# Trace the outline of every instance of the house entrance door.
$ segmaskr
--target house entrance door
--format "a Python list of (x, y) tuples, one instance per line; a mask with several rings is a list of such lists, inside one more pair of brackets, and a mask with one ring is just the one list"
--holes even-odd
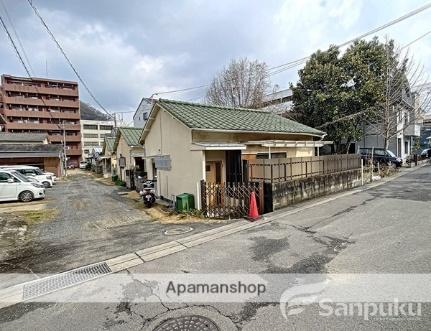
[(221, 161), (210, 161), (206, 162), (206, 181), (212, 183), (221, 183), (222, 178), (221, 177)]

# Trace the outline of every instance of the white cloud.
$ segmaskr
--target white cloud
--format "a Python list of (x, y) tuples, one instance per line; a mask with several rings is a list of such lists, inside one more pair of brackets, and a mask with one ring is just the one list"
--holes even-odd
[[(396, 0), (391, 2), (354, 0), (270, 0), (263, 2), (251, 2), (247, 0), (207, 2), (200, 0), (186, 0), (182, 2), (144, 2), (130, 0), (130, 5), (126, 7), (117, 2), (106, 2), (102, 0), (65, 2), (60, 6), (55, 0), (46, 0), (38, 5), (40, 11), (72, 60), (95, 94), (108, 109), (115, 111), (124, 111), (136, 108), (141, 98), (155, 92), (178, 89), (205, 84), (233, 57), (246, 56), (267, 62), (270, 67), (300, 58), (335, 43), (340, 43), (399, 16), (423, 4), (421, 0)], [(17, 7), (16, 12), (9, 8), (37, 75), (44, 76), (46, 59), (50, 77), (77, 80), (74, 75), (38, 20), (27, 6)], [(429, 30), (430, 10), (382, 32), (381, 36), (387, 34), (403, 45)], [(0, 72), (15, 74), (24, 74), (4, 35), (0, 47)], [(410, 47), (417, 60), (430, 69), (431, 47), (431, 35)], [(281, 88), (288, 87), (288, 82), (297, 80), (296, 68), (273, 77), (273, 83), (278, 83)], [(181, 94), (162, 95), (169, 98), (196, 99), (204, 94), (204, 89)], [(81, 85), (81, 95), (85, 101), (90, 99)]]

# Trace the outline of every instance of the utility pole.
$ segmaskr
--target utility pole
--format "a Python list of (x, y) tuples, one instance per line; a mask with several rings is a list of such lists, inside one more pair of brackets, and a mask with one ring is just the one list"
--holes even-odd
[(113, 115), (114, 123), (114, 127), (116, 130), (117, 126), (117, 123), (116, 114), (114, 111)]
[(64, 119), (62, 123), (63, 133), (63, 153), (64, 157), (63, 162), (65, 176), (67, 176), (67, 164), (66, 143), (66, 135)]

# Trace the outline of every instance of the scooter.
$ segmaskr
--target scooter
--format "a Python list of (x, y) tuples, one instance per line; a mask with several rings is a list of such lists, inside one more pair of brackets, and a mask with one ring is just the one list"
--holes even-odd
[(145, 205), (147, 208), (151, 208), (154, 203), (155, 203), (156, 199), (155, 191), (154, 186), (154, 182), (150, 180), (148, 180), (143, 183), (143, 189), (138, 193), (141, 195)]

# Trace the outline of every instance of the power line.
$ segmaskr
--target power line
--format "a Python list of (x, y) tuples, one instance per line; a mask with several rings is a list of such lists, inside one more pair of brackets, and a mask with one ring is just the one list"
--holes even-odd
[(159, 92), (157, 93), (153, 93), (150, 98), (151, 98), (156, 95), (166, 94), (180, 92), (192, 90), (198, 89), (209, 86), (211, 84), (204, 84), (206, 85), (202, 85), (194, 87), (187, 88), (175, 90)]
[(405, 45), (400, 49), (404, 49), (410, 46), (414, 43), (422, 39), (431, 33), (431, 30), (429, 31), (417, 38)]
[(6, 6), (3, 0), (0, 0), (1, 5), (3, 9), (7, 19), (13, 31), (19, 45), (23, 53), (24, 57), (27, 62), (28, 65), (31, 72), (34, 73), (34, 71), (28, 57), (22, 42), (19, 36), (17, 31), (14, 26), (13, 21), (10, 16)]
[[(389, 27), (405, 20), (422, 12), (431, 7), (431, 1), (429, 3), (395, 19), (380, 26), (360, 35), (360, 36), (354, 38), (337, 45), (337, 47), (343, 47), (358, 40), (362, 39), (368, 36), (376, 33)], [(276, 70), (269, 73), (269, 77), (293, 68), (306, 62), (311, 56), (311, 55), (305, 57), (279, 65), (271, 67), (267, 70)], [(166, 91), (155, 93), (153, 95), (167, 94), (197, 89), (209, 86), (209, 84), (202, 85), (178, 90)]]
[[(336, 47), (340, 48), (348, 45), (358, 40), (362, 39), (366, 37), (374, 34), (391, 26), (403, 21), (424, 11), (431, 7), (431, 1), (429, 3), (406, 14), (400, 17), (382, 25), (367, 32), (359, 36), (337, 45)], [(289, 66), (286, 68), (278, 71), (271, 75), (277, 74), (298, 65), (303, 63), (311, 57), (311, 55), (295, 61), (289, 62), (269, 69), (281, 68), (279, 67)], [(299, 62), (296, 65), (295, 62)]]
[(10, 33), (1, 15), (0, 16), (0, 21), (8, 37), (11, 44), (15, 51), (15, 52), (24, 68), (29, 77), (31, 77), (31, 76), (30, 72), (21, 55)]
[[(39, 19), (41, 23), (45, 28), (49, 35), (56, 45), (77, 77), (88, 93), (91, 97), (96, 103), (108, 116), (112, 118), (114, 116), (105, 109), (105, 108), (99, 101), (92, 92), (84, 80), (70, 60), (65, 51), (60, 44), (37, 9), (34, 4), (32, 0), (27, 0), (29, 4), (33, 10), (35, 14)], [(115, 115), (114, 118), (115, 121)]]

